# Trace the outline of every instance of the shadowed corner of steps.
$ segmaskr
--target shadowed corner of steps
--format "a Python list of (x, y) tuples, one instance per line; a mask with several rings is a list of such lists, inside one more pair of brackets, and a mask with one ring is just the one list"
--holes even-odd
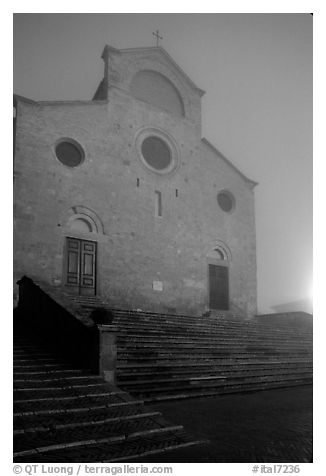
[(83, 368), (77, 368), (63, 356), (56, 355), (41, 341), (25, 332), (26, 328), (15, 325), (14, 342), (14, 461), (18, 463), (25, 462), (99, 462), (130, 461), (155, 457), (158, 461), (171, 451), (176, 452), (189, 448), (199, 448), (206, 444), (206, 440), (196, 440), (183, 430), (183, 426), (171, 424), (162, 417), (161, 413), (144, 405), (142, 400), (136, 399), (117, 387), (107, 383), (100, 377)]
[(103, 307), (95, 307), (95, 308), (91, 310), (89, 316), (95, 324), (102, 325), (110, 325), (113, 323), (114, 317), (113, 313), (110, 310)]

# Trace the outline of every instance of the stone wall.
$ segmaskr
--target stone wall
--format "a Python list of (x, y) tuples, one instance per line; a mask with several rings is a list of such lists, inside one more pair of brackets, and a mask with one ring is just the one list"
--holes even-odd
[[(58, 287), (64, 284), (63, 267), (63, 252), (66, 235), (98, 241), (98, 293), (115, 307), (184, 313), (199, 315), (208, 308), (208, 274), (207, 256), (217, 243), (223, 243), (230, 252), (229, 272), (230, 280), (230, 309), (252, 316), (256, 311), (256, 280), (254, 198), (252, 184), (233, 168), (212, 148), (200, 139), (200, 112), (198, 94), (178, 78), (179, 90), (185, 101), (185, 117), (179, 117), (132, 97), (128, 92), (126, 84), (109, 86), (109, 101), (81, 102), (63, 102), (30, 104), (20, 101), (17, 108), (17, 128), (15, 170), (15, 279), (25, 274), (36, 276)], [(148, 169), (141, 160), (136, 138), (147, 128), (153, 128), (171, 137), (176, 147), (177, 167), (172, 173), (159, 175)], [(85, 153), (85, 160), (80, 166), (73, 168), (66, 167), (57, 160), (54, 148), (57, 141), (64, 137), (73, 139), (81, 145)], [(82, 211), (93, 215), (101, 224), (96, 232), (72, 232), (69, 228), (73, 214)], [(217, 204), (217, 192), (225, 189), (230, 190), (237, 201), (232, 213), (224, 213)], [(155, 216), (155, 191), (162, 193), (162, 217)], [(134, 74), (130, 58), (126, 58), (115, 76), (125, 78), (128, 64)], [(164, 64), (159, 68), (161, 73), (168, 67)]]

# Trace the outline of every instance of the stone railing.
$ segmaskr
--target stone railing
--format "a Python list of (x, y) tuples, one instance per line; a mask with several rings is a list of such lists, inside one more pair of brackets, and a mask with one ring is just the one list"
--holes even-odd
[(80, 367), (90, 369), (95, 373), (102, 375), (108, 382), (115, 383), (117, 354), (116, 347), (116, 327), (105, 324), (110, 322), (110, 315), (104, 310), (98, 309), (94, 311), (92, 319), (88, 319), (88, 325), (81, 321), (78, 315), (74, 316), (74, 311), (71, 307), (67, 309), (63, 304), (55, 299), (55, 295), (42, 288), (40, 284), (36, 284), (31, 278), (25, 276), (17, 282), (19, 289), (19, 298), (18, 307), (15, 314), (20, 326), (27, 332), (40, 338), (50, 348), (59, 354), (63, 354)]

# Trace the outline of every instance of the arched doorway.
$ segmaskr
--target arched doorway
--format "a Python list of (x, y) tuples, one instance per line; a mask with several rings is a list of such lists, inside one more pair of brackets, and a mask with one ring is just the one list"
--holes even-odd
[(71, 237), (66, 237), (65, 276), (65, 283), (71, 293), (82, 295), (96, 295), (96, 274), (97, 260), (97, 243), (92, 241)]
[(219, 245), (209, 252), (207, 256), (208, 266), (208, 290), (209, 308), (216, 310), (229, 310), (229, 258), (225, 248)]
[(66, 226), (64, 232), (64, 250), (63, 275), (64, 284), (69, 293), (87, 296), (97, 295), (97, 261), (98, 245), (97, 241), (98, 233), (103, 232), (103, 226), (95, 213), (83, 207), (73, 207), (69, 212), (69, 217), (66, 222)]

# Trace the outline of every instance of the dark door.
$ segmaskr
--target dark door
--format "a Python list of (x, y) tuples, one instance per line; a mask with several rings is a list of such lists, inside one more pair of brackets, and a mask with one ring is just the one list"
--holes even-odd
[(228, 267), (209, 264), (209, 305), (211, 309), (225, 310), (229, 309), (229, 296), (228, 273)]
[(66, 240), (66, 286), (68, 286), (71, 292), (82, 295), (96, 295), (96, 243), (91, 241), (77, 239), (68, 237)]

